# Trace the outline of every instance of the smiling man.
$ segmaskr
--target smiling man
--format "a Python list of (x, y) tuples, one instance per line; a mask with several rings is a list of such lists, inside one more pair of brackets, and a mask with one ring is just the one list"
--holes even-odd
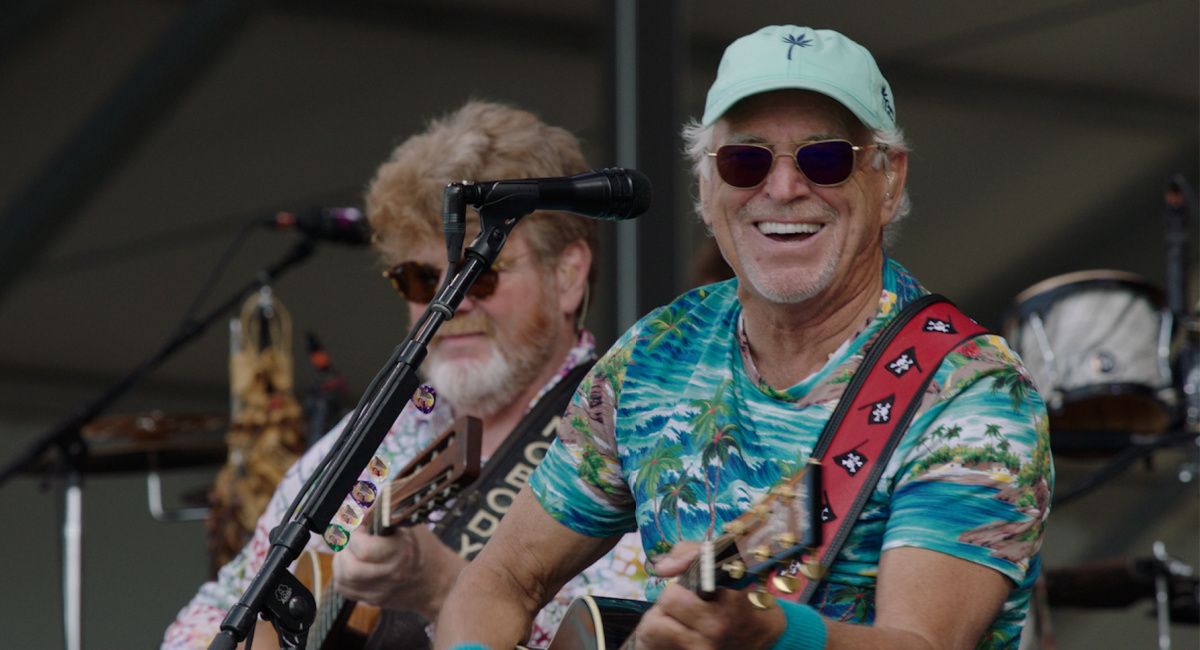
[[(908, 148), (898, 127), (892, 91), (868, 50), (835, 31), (773, 25), (735, 41), (725, 52), (701, 121), (684, 129), (699, 188), (698, 211), (737, 278), (693, 290), (634, 324), (584, 379), (559, 429), (559, 437), (485, 551), (461, 576), (440, 617), (438, 647), (510, 647), (541, 603), (626, 532), (637, 528), (656, 575), (648, 595), (654, 601), (625, 646), (639, 648), (1016, 648), (1027, 612), (1053, 483), (1044, 406), (1016, 356), (999, 336), (966, 334), (939, 363), (918, 370), (929, 382), (912, 399), (912, 414), (876, 479), (857, 492), (864, 507), (835, 524), (845, 539), (827, 561), (827, 572), (803, 602), (773, 601), (722, 588), (706, 599), (673, 581), (697, 555), (697, 542), (713, 540), (806, 463), (871, 347), (910, 305), (923, 306), (927, 290), (887, 252), (899, 221), (907, 214)], [(854, 475), (865, 458), (847, 452), (839, 462), (824, 462), (825, 489), (841, 474)], [(964, 316), (952, 322), (924, 320), (928, 332), (969, 325)], [(888, 419), (890, 402), (863, 416)], [(910, 368), (897, 357), (896, 374)]]

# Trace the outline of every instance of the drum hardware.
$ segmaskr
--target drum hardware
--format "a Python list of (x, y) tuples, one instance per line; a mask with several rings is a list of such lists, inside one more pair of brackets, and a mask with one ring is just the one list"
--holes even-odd
[(1121, 557), (1065, 567), (1046, 569), (1041, 578), (1045, 591), (1047, 604), (1053, 608), (1125, 608), (1145, 599), (1153, 599), (1158, 632), (1158, 648), (1165, 649), (1171, 648), (1170, 623), (1195, 625), (1200, 622), (1200, 578), (1194, 568), (1168, 554), (1162, 540), (1152, 543), (1152, 556), (1139, 558)]
[[(97, 418), (82, 428), (81, 436), (90, 451), (80, 467), (87, 474), (110, 474), (146, 471), (148, 511), (155, 520), (163, 522), (191, 521), (202, 519), (207, 515), (207, 507), (187, 507), (172, 509), (164, 507), (161, 471), (166, 470), (220, 465), (228, 455), (223, 433), (229, 419), (219, 414), (164, 414), (161, 410), (139, 413), (114, 415)], [(32, 473), (49, 473), (53, 471), (55, 460), (53, 454), (49, 453), (25, 471)]]
[(1148, 436), (1142, 439), (1127, 438), (1122, 450), (1114, 456), (1104, 465), (1071, 487), (1063, 489), (1056, 489), (1053, 501), (1055, 507), (1061, 507), (1083, 496), (1118, 476), (1133, 463), (1148, 457), (1156, 451), (1171, 447), (1187, 445), (1194, 449), (1200, 440), (1200, 433), (1177, 433), (1158, 436)]
[[(168, 468), (179, 468), (220, 464), (224, 456), (226, 444), (219, 434), (226, 426), (227, 418), (219, 415), (166, 415), (159, 411), (138, 414), (110, 416), (96, 419), (83, 429), (84, 437), (94, 442), (89, 460), (93, 465), (92, 472), (139, 469), (146, 471), (147, 503), (150, 514), (158, 522), (202, 521), (208, 514), (208, 507), (165, 508), (160, 470)], [(103, 441), (129, 441), (114, 446)]]
[(1200, 624), (1200, 578), (1194, 568), (1177, 558), (1168, 555), (1163, 541), (1155, 541), (1152, 545), (1152, 555), (1144, 557), (1119, 557), (1065, 567), (1047, 568), (1043, 574), (1048, 604), (1054, 607), (1075, 608), (1124, 608), (1146, 599), (1153, 599), (1158, 610), (1167, 615), (1170, 623)]

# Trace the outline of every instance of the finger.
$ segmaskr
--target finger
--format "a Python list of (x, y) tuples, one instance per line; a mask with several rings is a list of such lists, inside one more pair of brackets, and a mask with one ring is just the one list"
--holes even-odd
[(693, 542), (680, 542), (673, 547), (669, 553), (656, 557), (653, 563), (653, 569), (656, 574), (663, 577), (672, 577), (683, 573), (699, 554), (700, 545)]
[(711, 641), (698, 631), (690, 627), (688, 623), (675, 618), (664, 608), (656, 604), (642, 618), (634, 633), (634, 647), (640, 650), (694, 649), (699, 650), (714, 647)]
[(663, 615), (676, 621), (706, 638), (719, 639), (729, 634), (731, 625), (743, 620), (742, 611), (745, 597), (742, 593), (725, 589), (718, 589), (715, 593), (715, 599), (705, 601), (694, 592), (677, 584), (671, 584), (661, 593), (657, 603)]
[(406, 546), (409, 542), (405, 531), (397, 531), (394, 535), (382, 536), (372, 535), (363, 531), (358, 531), (351, 538), (350, 542), (346, 549), (358, 559), (364, 562), (379, 563), (385, 563), (392, 558)]
[(373, 583), (389, 575), (389, 566), (382, 564), (362, 561), (350, 554), (344, 553), (339, 553), (334, 560), (333, 578), (335, 587), (346, 586), (358, 588), (365, 584)]

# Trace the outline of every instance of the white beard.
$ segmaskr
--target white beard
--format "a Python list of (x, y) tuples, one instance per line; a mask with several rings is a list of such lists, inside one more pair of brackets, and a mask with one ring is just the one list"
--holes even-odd
[[(440, 395), (449, 401), (458, 414), (469, 414), (484, 418), (494, 415), (511, 404), (543, 374), (559, 347), (560, 336), (554, 326), (556, 314), (557, 288), (552, 275), (542, 286), (543, 293), (523, 316), (520, 329), (501, 338), (487, 316), (478, 312), (444, 325), (445, 333), (485, 332), (488, 340), (488, 354), (485, 360), (462, 359), (448, 360), (441, 358), (434, 343), (426, 360), (427, 376)], [(520, 404), (522, 411), (528, 404)]]
[(781, 278), (775, 272), (747, 263), (743, 265), (747, 283), (754, 287), (756, 291), (773, 303), (782, 304), (799, 304), (821, 293), (832, 285), (840, 258), (840, 253), (836, 251), (824, 259), (823, 266), (813, 275), (809, 275), (802, 278)]
[(441, 361), (436, 354), (431, 354), (427, 360), (427, 373), (430, 381), (442, 397), (448, 400), (458, 412), (485, 417), (492, 415), (511, 402), (525, 387), (514, 380), (513, 366), (493, 341), (489, 341), (490, 353), (485, 361), (467, 360)]
[[(750, 285), (761, 295), (773, 303), (782, 304), (799, 304), (819, 294), (829, 288), (834, 281), (841, 255), (837, 240), (829, 244), (827, 253), (820, 267), (813, 272), (797, 277), (793, 274), (757, 266), (742, 254), (742, 243), (739, 235), (735, 235), (732, 244), (742, 263), (744, 277), (740, 280)], [(738, 219), (747, 223), (763, 218), (769, 218), (777, 212), (774, 208), (764, 203), (752, 202), (739, 210)], [(824, 217), (825, 227), (831, 230), (842, 218), (832, 207), (822, 203), (814, 208)]]

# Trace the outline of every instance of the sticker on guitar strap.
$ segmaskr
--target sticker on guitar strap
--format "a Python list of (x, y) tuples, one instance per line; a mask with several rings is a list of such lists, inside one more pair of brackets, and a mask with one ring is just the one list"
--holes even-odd
[(413, 394), (411, 401), (418, 410), (425, 414), (431, 413), (436, 403), (437, 396), (437, 392), (432, 386), (423, 384)]

